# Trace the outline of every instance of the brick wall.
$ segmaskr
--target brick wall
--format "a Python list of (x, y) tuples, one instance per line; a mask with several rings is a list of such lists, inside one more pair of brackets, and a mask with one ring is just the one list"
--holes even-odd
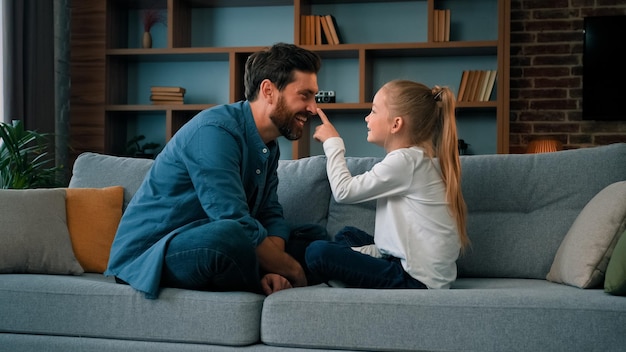
[(510, 153), (524, 153), (530, 140), (542, 137), (551, 137), (560, 140), (565, 149), (569, 149), (622, 142), (626, 142), (626, 105), (624, 122), (610, 122), (582, 121), (582, 77), (583, 17), (590, 15), (605, 15), (626, 14), (626, 0), (511, 0), (511, 25), (510, 100)]

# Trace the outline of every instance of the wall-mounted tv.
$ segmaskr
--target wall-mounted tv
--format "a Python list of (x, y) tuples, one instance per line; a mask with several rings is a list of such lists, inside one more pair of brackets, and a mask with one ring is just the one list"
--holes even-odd
[(626, 121), (626, 59), (621, 55), (626, 49), (626, 15), (618, 16), (592, 16), (584, 18), (583, 70), (583, 87), (582, 116), (583, 120), (613, 121), (620, 120)]

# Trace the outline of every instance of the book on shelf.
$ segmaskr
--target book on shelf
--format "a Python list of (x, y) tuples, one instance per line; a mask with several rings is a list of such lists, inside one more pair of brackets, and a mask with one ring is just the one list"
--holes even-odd
[(176, 86), (151, 86), (151, 92), (150, 99), (153, 104), (184, 104), (184, 96), (186, 92), (185, 88)]
[(479, 90), (476, 97), (475, 96), (475, 101), (486, 101), (483, 99), (486, 93), (487, 88), (490, 74), (491, 70), (486, 70), (481, 72), (481, 81)]
[(438, 42), (439, 40), (439, 27), (440, 29), (439, 20), (439, 10), (435, 9), (434, 11), (433, 20), (433, 40), (434, 42)]
[(314, 19), (313, 16), (309, 15), (308, 17), (307, 15), (308, 24), (307, 22), (308, 28), (308, 44), (314, 45), (315, 43), (315, 24), (313, 20)]
[(316, 15), (314, 15), (312, 19), (314, 23), (315, 27), (315, 44), (320, 45), (324, 44), (323, 43), (322, 36), (322, 29), (321, 24), (320, 17)]
[(176, 97), (180, 97), (184, 96), (184, 93), (172, 92), (153, 91), (151, 91), (151, 94), (154, 95), (165, 96)]
[(323, 40), (322, 43), (329, 44), (334, 44), (331, 32), (330, 33), (330, 28), (327, 21), (326, 20), (325, 16), (319, 15), (318, 18), (319, 23), (320, 23), (323, 34), (322, 36)]
[(186, 92), (185, 88), (180, 87), (176, 86), (152, 86), (151, 88), (151, 92), (165, 92), (176, 93), (180, 93), (184, 94)]
[(450, 22), (451, 24), (450, 15), (450, 9), (446, 9), (445, 11), (445, 15), (444, 32), (443, 41), (447, 41), (446, 42), (450, 41)]
[(497, 70), (463, 70), (461, 80), (459, 87), (459, 91), (457, 97), (457, 101), (470, 102), (478, 102), (489, 101), (495, 82)]
[(300, 26), (300, 44), (302, 45), (306, 45), (307, 37), (306, 17), (306, 15), (302, 15), (301, 17)]
[(185, 103), (182, 101), (161, 100), (155, 100), (151, 102), (154, 105), (181, 105)]
[(445, 10), (438, 10), (438, 22), (439, 26), (438, 33), (438, 39), (439, 43), (444, 41), (445, 31)]
[(300, 41), (302, 45), (319, 45), (328, 44), (332, 45), (341, 43), (341, 38), (337, 30), (337, 25), (333, 15), (302, 15), (301, 20), (301, 24)]
[(482, 70), (478, 70), (480, 71), (477, 71), (477, 81), (475, 84), (475, 86), (471, 100), (472, 101), (474, 102), (479, 101), (480, 93), (481, 88), (485, 79), (486, 74), (485, 76), (486, 71)]
[(470, 70), (468, 81), (468, 84), (466, 88), (466, 92), (464, 96), (464, 101), (468, 102), (472, 100), (474, 93), (475, 90), (478, 82), (479, 74), (477, 70)]
[(457, 95), (457, 101), (463, 101), (464, 96), (467, 84), (469, 73), (469, 71), (465, 70), (462, 73), (461, 81), (459, 85), (459, 89)]
[(494, 87), (497, 74), (497, 70), (490, 70), (489, 73), (486, 91), (485, 90), (484, 94), (482, 98), (482, 101), (489, 101)]
[(449, 41), (450, 35), (450, 9), (435, 9), (433, 16), (433, 41), (440, 42)]
[(167, 95), (153, 94), (150, 96), (150, 100), (154, 101), (157, 100), (164, 101), (162, 100), (169, 101), (167, 100), (176, 101), (183, 101), (184, 99), (184, 97), (183, 96)]
[(467, 101), (476, 101), (476, 96), (480, 86), (481, 72), (480, 70), (475, 70), (474, 73), (474, 80), (472, 81), (472, 85), (470, 88), (469, 96), (467, 97)]
[(333, 40), (333, 44), (340, 44), (341, 42), (341, 38), (338, 29), (335, 17), (334, 16), (329, 14), (324, 16), (327, 22), (331, 36)]

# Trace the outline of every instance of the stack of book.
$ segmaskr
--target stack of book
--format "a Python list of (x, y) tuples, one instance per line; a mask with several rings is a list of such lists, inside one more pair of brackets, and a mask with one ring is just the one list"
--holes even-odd
[(495, 83), (497, 70), (467, 70), (463, 71), (460, 85), (457, 97), (457, 101), (470, 102), (476, 102), (489, 101)]
[(450, 41), (450, 9), (445, 9), (439, 10), (435, 9), (433, 19), (433, 41), (438, 42), (446, 42)]
[(329, 44), (334, 45), (342, 43), (339, 34), (335, 18), (331, 15), (304, 15), (301, 19), (301, 44), (306, 45), (316, 45)]
[(184, 104), (184, 95), (186, 91), (184, 88), (175, 86), (152, 86), (150, 99), (153, 104), (163, 105), (172, 104)]

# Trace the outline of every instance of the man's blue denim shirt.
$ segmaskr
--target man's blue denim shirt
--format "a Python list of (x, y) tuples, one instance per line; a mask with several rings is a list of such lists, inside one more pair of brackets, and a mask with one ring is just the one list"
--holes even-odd
[(125, 211), (117, 231), (111, 250), (108, 268), (104, 275), (114, 275), (145, 294), (147, 298), (157, 298), (166, 246), (170, 238), (196, 223), (224, 219), (232, 219), (239, 222), (255, 247), (270, 234), (288, 240), (289, 228), (284, 219), (282, 208), (277, 199), (277, 169), (279, 157), (278, 143), (274, 140), (266, 145), (262, 140), (255, 124), (248, 101), (226, 104), (202, 111), (177, 131), (159, 155)]

